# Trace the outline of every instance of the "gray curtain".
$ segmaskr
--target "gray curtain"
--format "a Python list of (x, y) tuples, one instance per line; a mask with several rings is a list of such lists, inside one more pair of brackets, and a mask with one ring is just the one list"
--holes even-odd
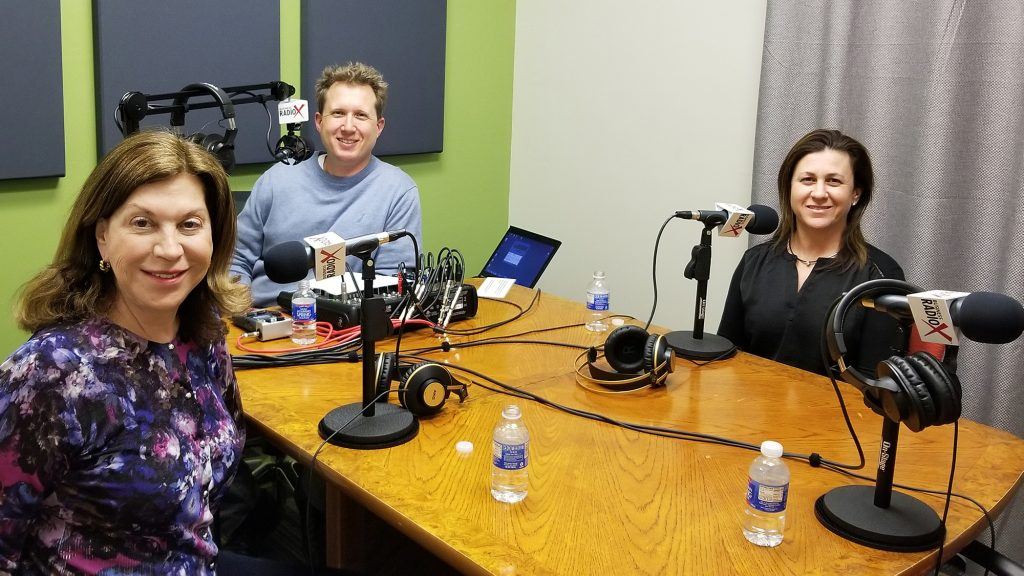
[[(790, 146), (804, 133), (819, 127), (839, 129), (863, 142), (870, 151), (876, 175), (876, 189), (864, 221), (868, 240), (900, 261), (910, 281), (927, 289), (1002, 292), (1024, 301), (1024, 91), (1024, 3), (1020, 0), (768, 0), (759, 98), (752, 200), (777, 207), (776, 179), (779, 166)], [(1024, 436), (1024, 338), (1007, 345), (962, 344), (959, 355), (965, 417)], [(1015, 503), (997, 520), (998, 550), (1024, 563), (1024, 498), (1019, 493)]]

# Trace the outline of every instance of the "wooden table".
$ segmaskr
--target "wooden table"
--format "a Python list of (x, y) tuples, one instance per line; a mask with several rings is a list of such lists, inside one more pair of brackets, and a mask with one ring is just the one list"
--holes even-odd
[[(814, 518), (814, 500), (832, 488), (862, 482), (797, 461), (789, 461), (792, 477), (784, 542), (776, 548), (760, 548), (746, 542), (740, 529), (748, 467), (756, 453), (738, 448), (652, 436), (573, 416), (531, 401), (514, 399), (474, 385), (465, 404), (452, 398), (439, 415), (421, 421), (420, 433), (411, 442), (385, 450), (363, 451), (327, 446), (320, 452), (315, 469), (328, 481), (328, 555), (331, 563), (387, 571), (381, 563), (405, 562), (393, 541), (377, 542), (370, 527), (379, 519), (440, 559), (433, 567), (391, 566), (393, 573), (433, 572), (446, 567), (468, 574), (919, 574), (933, 567), (935, 551), (912, 553), (886, 552), (863, 547), (832, 534)], [(680, 359), (665, 388), (622, 395), (594, 394), (574, 384), (572, 361), (579, 351), (540, 344), (495, 344), (430, 354), (437, 361), (472, 368), (558, 403), (628, 421), (723, 436), (757, 445), (766, 438), (780, 441), (789, 453), (818, 453), (837, 462), (854, 463), (858, 459), (830, 383), (825, 378), (742, 353), (729, 360), (701, 366)], [(316, 424), (332, 408), (361, 399), (360, 364), (342, 364), (237, 371), (249, 423), (301, 462), (308, 464), (321, 441)], [(1024, 471), (1024, 441), (1002, 431), (962, 419), (954, 491), (970, 495), (997, 515), (1010, 500)], [(531, 435), (529, 496), (513, 506), (495, 501), (489, 494), (491, 434), (503, 405), (518, 403)], [(903, 428), (895, 482), (945, 491), (949, 472), (953, 426), (943, 426), (914, 434)], [(478, 337), (451, 337), (452, 344), (583, 321), (581, 305), (545, 294), (534, 309), (519, 320)], [(847, 384), (840, 385), (867, 457), (864, 474), (874, 477), (882, 419), (863, 406), (860, 393)], [(950, 507), (945, 555), (949, 557), (986, 529), (983, 515), (975, 506), (955, 497)], [(579, 326), (521, 337), (586, 345), (603, 343), (603, 337)], [(510, 317), (518, 311), (504, 302), (482, 301), (477, 318), (454, 325), (462, 330)], [(437, 336), (423, 330), (403, 337), (403, 350), (438, 344)], [(508, 298), (525, 307), (535, 292), (516, 286)], [(941, 515), (944, 498), (914, 493)], [(471, 440), (476, 450), (462, 457), (453, 448), (459, 440)], [(381, 351), (395, 348), (393, 339), (378, 343)]]

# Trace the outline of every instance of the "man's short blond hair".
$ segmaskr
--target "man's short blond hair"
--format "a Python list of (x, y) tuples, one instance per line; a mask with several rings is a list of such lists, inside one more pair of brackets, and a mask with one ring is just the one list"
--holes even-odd
[(349, 62), (344, 65), (330, 65), (323, 70), (315, 85), (316, 96), (318, 105), (318, 110), (322, 115), (327, 93), (334, 84), (341, 83), (369, 86), (375, 94), (375, 108), (378, 118), (382, 118), (387, 96), (388, 83), (384, 81), (382, 74), (372, 66), (359, 62)]

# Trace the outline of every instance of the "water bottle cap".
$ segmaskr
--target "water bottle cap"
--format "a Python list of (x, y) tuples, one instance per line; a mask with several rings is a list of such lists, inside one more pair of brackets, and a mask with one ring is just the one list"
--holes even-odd
[(464, 456), (471, 454), (473, 451), (474, 447), (472, 442), (464, 440), (456, 442), (455, 449), (459, 455)]
[(605, 278), (605, 272), (601, 270), (596, 270), (598, 271), (595, 271), (593, 276), (596, 278)]
[(784, 451), (782, 445), (776, 441), (767, 440), (761, 443), (761, 453), (765, 456), (771, 458), (777, 458), (781, 457)]
[(521, 411), (517, 405), (508, 405), (502, 410), (502, 414), (503, 418), (511, 420), (518, 420), (521, 416)]
[(308, 289), (310, 285), (310, 281), (307, 279), (303, 279), (305, 280), (300, 280), (298, 283), (297, 291), (303, 291)]

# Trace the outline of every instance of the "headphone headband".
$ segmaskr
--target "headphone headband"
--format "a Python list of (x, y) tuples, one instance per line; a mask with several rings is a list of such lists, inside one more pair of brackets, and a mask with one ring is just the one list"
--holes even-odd
[[(201, 82), (189, 84), (182, 89), (182, 92), (194, 91), (201, 92), (208, 94), (218, 103), (223, 118), (228, 121), (228, 126), (229, 130), (236, 130), (234, 106), (229, 96), (220, 88), (210, 83)], [(184, 105), (192, 95), (190, 94), (182, 94), (174, 100), (175, 105)]]
[(837, 363), (839, 368), (842, 379), (863, 390), (863, 386), (872, 380), (847, 361), (846, 357), (848, 350), (843, 329), (846, 317), (850, 309), (856, 306), (861, 299), (887, 294), (906, 295), (922, 291), (917, 286), (901, 280), (886, 278), (880, 278), (865, 282), (852, 288), (843, 295), (832, 310), (827, 321), (827, 343), (831, 360)]
[[(649, 335), (642, 328), (628, 325), (616, 329), (607, 339), (604, 354), (599, 354), (596, 348), (592, 347), (579, 354), (574, 362), (574, 371), (577, 384), (588, 390), (601, 393), (621, 393), (634, 391), (647, 387), (657, 387), (665, 385), (669, 374), (674, 370), (674, 351), (668, 346), (664, 336), (659, 334)], [(632, 359), (609, 356), (609, 354), (631, 355), (628, 346), (609, 346), (609, 342), (621, 342), (625, 338), (636, 338), (641, 336), (644, 341), (642, 368), (627, 372), (618, 371), (616, 365), (633, 364)], [(594, 363), (603, 356), (613, 369), (607, 370)], [(589, 382), (607, 389), (601, 390), (588, 386), (582, 382)], [(589, 375), (583, 371), (584, 366), (588, 369)]]
[(226, 122), (226, 128), (224, 133), (221, 137), (214, 134), (206, 135), (198, 133), (188, 137), (215, 155), (227, 171), (231, 171), (235, 164), (234, 151), (234, 143), (237, 133), (234, 107), (229, 96), (220, 88), (210, 83), (193, 83), (184, 87), (174, 101), (175, 108), (172, 113), (171, 122), (172, 127), (178, 128), (184, 125), (184, 116), (187, 109), (187, 102), (191, 97), (196, 96), (192, 92), (209, 94), (217, 103), (223, 118)]

